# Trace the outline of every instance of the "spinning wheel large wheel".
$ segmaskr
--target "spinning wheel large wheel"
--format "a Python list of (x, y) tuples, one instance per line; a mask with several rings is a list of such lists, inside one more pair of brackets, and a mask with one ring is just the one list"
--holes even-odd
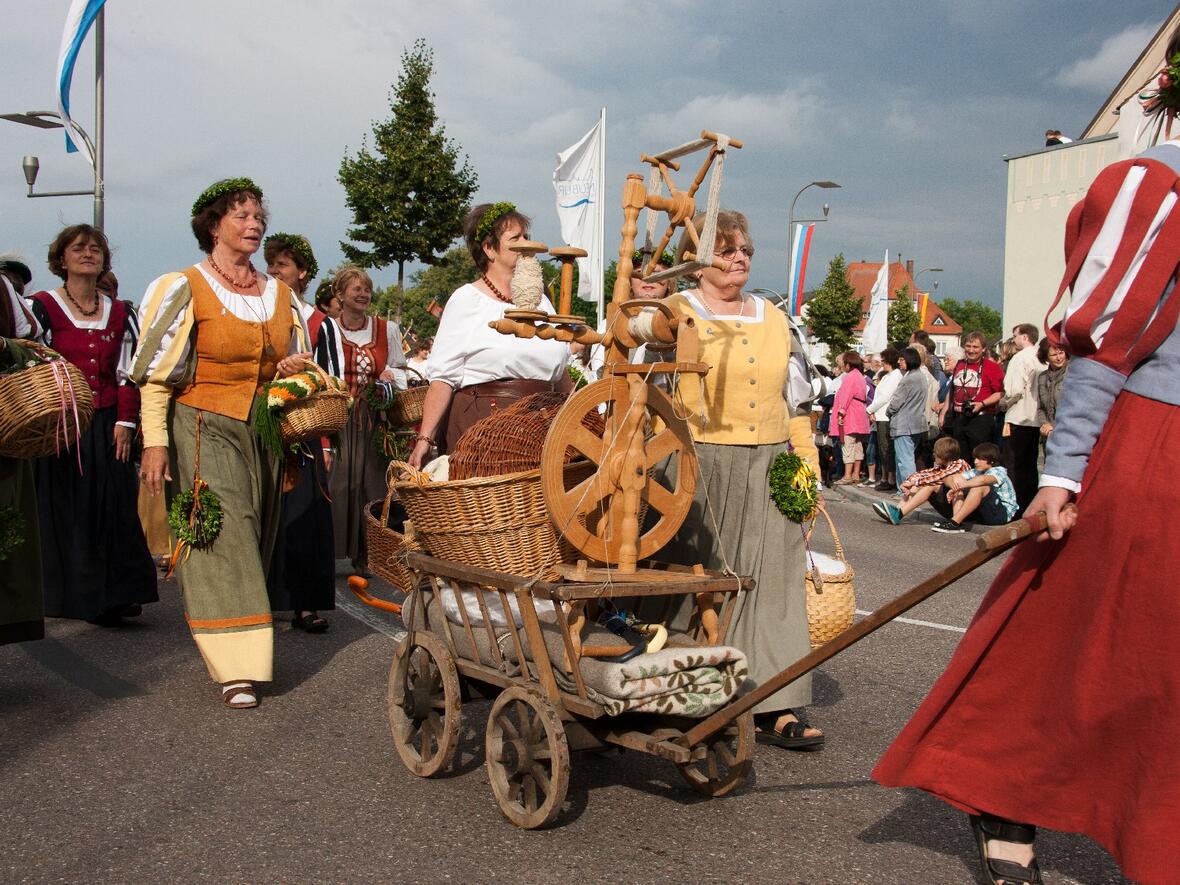
[[(626, 542), (629, 523), (636, 550), (630, 560), (650, 557), (673, 538), (690, 510), (697, 477), (697, 459), (687, 424), (677, 415), (672, 400), (660, 389), (633, 376), (608, 378), (592, 383), (570, 397), (551, 426), (544, 443), (541, 465), (545, 503), (558, 530), (578, 550), (591, 559), (611, 565), (626, 564), (628, 557), (619, 555)], [(567, 448), (571, 447), (597, 466), (594, 474), (573, 486), (566, 488), (564, 465)], [(601, 440), (583, 425), (583, 417), (605, 406), (606, 431)], [(671, 456), (675, 479), (671, 487), (665, 486), (653, 475), (655, 466)], [(641, 502), (657, 517), (647, 529), (628, 520), (638, 519)], [(661, 420), (653, 432), (653, 418)], [(627, 501), (627, 491), (632, 491), (632, 502)]]

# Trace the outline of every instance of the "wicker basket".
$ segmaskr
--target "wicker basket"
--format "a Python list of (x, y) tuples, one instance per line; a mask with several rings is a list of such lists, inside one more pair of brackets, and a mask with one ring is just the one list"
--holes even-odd
[(389, 527), (389, 512), (394, 489), (390, 486), (385, 499), (369, 502), (364, 508), (364, 516), (367, 547), (367, 565), (372, 572), (404, 593), (410, 593), (412, 579), (403, 557), (408, 549), (420, 549), (419, 544), (407, 542), (406, 536)]
[[(449, 474), (453, 481), (523, 472), (539, 468), (542, 454), (542, 444), (552, 423), (568, 399), (566, 394), (546, 391), (526, 396), (480, 420), (465, 432), (449, 453)], [(598, 438), (604, 435), (605, 423), (597, 411), (592, 411), (582, 418), (582, 424)], [(564, 460), (568, 463), (581, 456), (572, 446), (566, 449)]]
[(337, 382), (315, 363), (305, 360), (306, 369), (321, 377), (327, 388), (286, 405), (279, 416), (279, 428), (283, 443), (287, 446), (338, 434), (347, 424), (351, 398), (347, 391), (336, 389)]
[(11, 458), (37, 458), (54, 454), (76, 445), (78, 439), (89, 427), (94, 412), (92, 392), (87, 380), (77, 367), (51, 350), (33, 342), (21, 340), (20, 345), (34, 351), (41, 357), (58, 357), (47, 363), (41, 363), (0, 377), (0, 450), (0, 456)]
[(397, 392), (386, 414), (391, 425), (396, 428), (406, 428), (420, 423), (423, 417), (423, 408), (429, 386), (423, 376), (414, 369), (406, 367), (406, 372), (415, 374), (422, 383)]
[[(852, 625), (856, 608), (853, 570), (846, 557), (845, 552), (831, 517), (823, 510), (819, 510), (828, 523), (835, 546), (836, 558), (845, 564), (845, 570), (839, 574), (822, 574), (818, 568), (807, 570), (805, 574), (805, 586), (810, 643), (813, 648), (821, 646)], [(814, 528), (814, 522), (807, 534), (808, 540)]]
[[(432, 556), (457, 563), (518, 575), (555, 579), (557, 575), (554, 565), (575, 558), (574, 548), (556, 531), (545, 506), (540, 469), (498, 476), (435, 483), (407, 464), (394, 461), (389, 466), (386, 480), (405, 508), (422, 545)], [(593, 473), (594, 464), (580, 460), (565, 467), (565, 485), (569, 489)], [(414, 478), (398, 479), (399, 472)]]

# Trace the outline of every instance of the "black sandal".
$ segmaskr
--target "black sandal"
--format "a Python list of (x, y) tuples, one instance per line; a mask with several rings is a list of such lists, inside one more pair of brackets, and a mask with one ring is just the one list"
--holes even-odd
[(1012, 861), (990, 858), (987, 849), (987, 840), (991, 839), (1025, 845), (1031, 845), (1035, 842), (1036, 830), (1035, 826), (1008, 821), (991, 815), (971, 815), (969, 819), (977, 844), (986, 879), (993, 885), (1044, 885), (1036, 858), (1027, 867)]
[(292, 625), (294, 628), (303, 630), (310, 633), (321, 633), (326, 632), (329, 628), (329, 622), (324, 618), (313, 611), (303, 615), (296, 614), (293, 618)]
[(790, 750), (821, 750), (825, 741), (825, 735), (811, 736), (806, 735), (807, 729), (811, 727), (807, 721), (797, 717), (795, 721), (788, 722), (781, 731), (775, 729), (776, 720), (783, 715), (791, 715), (793, 711), (786, 710), (776, 713), (759, 714), (755, 716), (756, 732), (756, 741)]

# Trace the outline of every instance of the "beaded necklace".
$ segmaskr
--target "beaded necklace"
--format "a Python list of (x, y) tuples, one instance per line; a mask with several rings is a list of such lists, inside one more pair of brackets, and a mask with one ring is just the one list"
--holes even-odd
[(513, 303), (511, 299), (507, 297), (493, 284), (485, 273), (480, 276), (480, 280), (490, 289), (492, 293), (499, 301), (510, 304)]
[(101, 294), (96, 292), (95, 302), (92, 308), (88, 310), (84, 308), (69, 290), (68, 281), (65, 281), (62, 287), (68, 299), (84, 317), (92, 317), (96, 315), (101, 307), (102, 303)]

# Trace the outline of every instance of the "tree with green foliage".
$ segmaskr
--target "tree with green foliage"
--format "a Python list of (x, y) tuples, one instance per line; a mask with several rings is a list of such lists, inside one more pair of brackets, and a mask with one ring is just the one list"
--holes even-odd
[(1003, 337), (1002, 316), (999, 311), (976, 300), (970, 299), (960, 302), (952, 298), (945, 298), (938, 303), (940, 308), (963, 328), (964, 334), (979, 330), (991, 343)]
[(461, 232), (462, 222), (478, 179), (465, 155), (460, 163), (458, 147), (446, 137), (443, 125), (438, 120), (430, 85), (433, 69), (433, 53), (421, 38), (402, 54), (402, 71), (390, 95), (391, 119), (373, 123), (373, 147), (370, 151), (367, 135), (355, 157), (344, 155), (337, 175), (346, 192), (346, 203), (353, 213), (353, 223), (348, 232), (349, 242), (340, 243), (347, 258), (365, 268), (380, 268), (396, 263), (398, 269), (397, 286), (392, 295), (394, 319), (400, 319), (405, 265), (413, 260), (432, 265)]
[(920, 323), (920, 319), (913, 306), (913, 300), (910, 294), (909, 285), (905, 284), (895, 292), (895, 298), (889, 306), (887, 321), (887, 335), (889, 342), (908, 341), (914, 332), (918, 330)]
[[(418, 270), (411, 275), (410, 286), (404, 293), (401, 308), (401, 320), (402, 328), (417, 338), (434, 335), (437, 331), (438, 319), (431, 314), (429, 309), (432, 302), (444, 307), (446, 301), (455, 290), (478, 277), (478, 272), (466, 248), (461, 246), (451, 248), (432, 265)], [(375, 312), (387, 316), (392, 316), (395, 309), (397, 290), (395, 285), (374, 294)]]
[(805, 306), (806, 320), (812, 335), (829, 348), (829, 353), (835, 355), (849, 350), (853, 342), (852, 330), (862, 318), (862, 303), (847, 277), (847, 264), (841, 252), (831, 260), (825, 280)]

